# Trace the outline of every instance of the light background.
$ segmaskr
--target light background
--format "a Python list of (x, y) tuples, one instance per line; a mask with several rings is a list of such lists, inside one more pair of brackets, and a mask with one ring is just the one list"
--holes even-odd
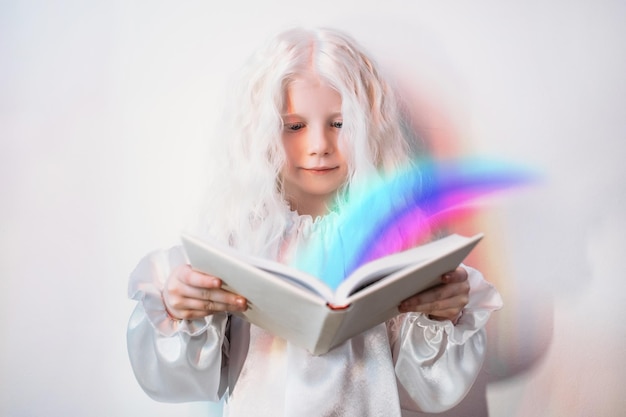
[(219, 121), (220, 97), (224, 97), (228, 78), (267, 36), (292, 25), (338, 27), (355, 36), (397, 80), (421, 127), (429, 136), (453, 142), (456, 150), (524, 163), (543, 173), (543, 181), (535, 187), (493, 200), (486, 223), (491, 269), (501, 273), (490, 277), (502, 292), (507, 306), (490, 322), (490, 353), (484, 372), (467, 400), (449, 415), (528, 416), (618, 416), (626, 407), (626, 325), (626, 287), (621, 259), (626, 248), (626, 144), (626, 2), (609, 0), (501, 1), (246, 1), (1, 1), (0, 7), (0, 416), (206, 416), (214, 408), (204, 403), (171, 405), (150, 400), (135, 383), (125, 350), (125, 325), (134, 304), (126, 298), (127, 276), (142, 255), (150, 250), (175, 244), (201, 189), (203, 155), (211, 151), (206, 138)]

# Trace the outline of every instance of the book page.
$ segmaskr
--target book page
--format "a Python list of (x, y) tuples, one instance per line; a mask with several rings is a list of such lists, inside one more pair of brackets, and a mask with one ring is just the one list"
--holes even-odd
[(370, 262), (358, 268), (340, 284), (335, 293), (333, 302), (340, 304), (344, 302), (347, 298), (361, 290), (393, 273), (408, 267), (427, 262), (433, 259), (443, 257), (473, 243), (482, 238), (482, 233), (469, 238), (454, 234), (448, 236), (429, 243), (394, 254), (386, 256)]
[(328, 302), (332, 301), (334, 297), (332, 289), (319, 279), (311, 275), (287, 265), (282, 264), (278, 262), (262, 258), (244, 254), (234, 248), (212, 239), (205, 237), (201, 238), (195, 237), (189, 234), (183, 234), (183, 240), (193, 241), (203, 246), (210, 247), (232, 258), (262, 270), (282, 279), (288, 283), (305, 289), (322, 297)]
[(275, 262), (260, 258), (253, 257), (249, 257), (248, 260), (254, 266), (260, 269), (277, 276), (291, 283), (306, 289), (319, 295), (329, 302), (330, 302), (334, 299), (334, 295), (332, 289), (319, 279), (311, 275), (297, 269)]

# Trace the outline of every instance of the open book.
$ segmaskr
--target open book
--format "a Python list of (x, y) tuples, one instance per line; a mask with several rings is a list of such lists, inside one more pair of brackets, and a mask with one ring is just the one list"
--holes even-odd
[(456, 268), (482, 238), (482, 233), (469, 238), (458, 235), (453, 235), (398, 253), (379, 258), (358, 268), (333, 291), (316, 277), (277, 262), (245, 256), (230, 247), (184, 234), (182, 240), (192, 267), (199, 271), (221, 278), (225, 288), (248, 299), (248, 310), (239, 314), (252, 323), (317, 355), (325, 353), (346, 340), (397, 315), (399, 304), (405, 299), (439, 283), (441, 275)]

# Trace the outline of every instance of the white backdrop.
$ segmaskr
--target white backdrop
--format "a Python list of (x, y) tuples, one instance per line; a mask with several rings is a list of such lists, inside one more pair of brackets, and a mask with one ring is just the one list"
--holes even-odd
[(490, 354), (484, 372), (468, 400), (448, 415), (531, 416), (617, 416), (626, 406), (623, 388), (626, 383), (625, 283), (620, 260), (626, 245), (626, 144), (626, 3), (619, 1), (442, 1), (394, 0), (383, 2), (350, 0), (229, 2), (191, 1), (4, 1), (0, 7), (0, 416), (208, 416), (214, 407), (204, 403), (172, 405), (152, 402), (134, 381), (125, 349), (125, 325), (134, 303), (126, 299), (127, 275), (148, 250), (174, 244), (198, 197), (203, 154), (210, 151), (206, 139), (217, 122), (228, 77), (269, 34), (293, 25), (338, 27), (361, 41), (396, 78), (422, 127), (431, 137), (452, 140), (461, 151), (521, 162), (543, 173), (541, 184), (496, 200), (487, 221), (490, 270), (501, 272), (489, 277), (501, 289), (507, 306), (492, 320)]

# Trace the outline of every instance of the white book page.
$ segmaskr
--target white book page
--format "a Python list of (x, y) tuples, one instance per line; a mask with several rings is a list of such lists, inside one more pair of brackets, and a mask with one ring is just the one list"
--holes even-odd
[(248, 257), (249, 262), (256, 267), (306, 289), (321, 296), (328, 302), (332, 302), (335, 296), (331, 288), (319, 279), (316, 277), (299, 270), (286, 265), (260, 258), (252, 257)]
[(183, 233), (182, 238), (187, 250), (193, 247), (201, 248), (204, 253), (202, 257), (209, 255), (225, 261), (230, 264), (245, 268), (249, 271), (257, 271), (251, 273), (270, 275), (276, 279), (284, 285), (294, 285), (310, 294), (328, 301), (329, 297), (332, 298), (332, 290), (325, 284), (313, 276), (289, 266), (281, 264), (277, 262), (245, 254), (227, 245), (206, 237), (201, 238), (195, 237), (191, 234)]
[(338, 306), (344, 305), (347, 298), (362, 289), (404, 268), (424, 263), (434, 258), (444, 256), (477, 239), (480, 235), (469, 238), (453, 234), (432, 242), (378, 259), (365, 264), (358, 268), (340, 284), (335, 292), (318, 278), (294, 268), (271, 261), (259, 258), (250, 258), (250, 262), (257, 267), (317, 293), (323, 297), (331, 304)]
[(349, 296), (391, 274), (412, 265), (417, 265), (428, 261), (436, 257), (441, 257), (458, 249), (482, 237), (480, 234), (470, 238), (454, 234), (429, 243), (375, 260), (364, 265), (358, 268), (340, 284), (335, 293), (334, 298), (334, 303), (343, 303)]

